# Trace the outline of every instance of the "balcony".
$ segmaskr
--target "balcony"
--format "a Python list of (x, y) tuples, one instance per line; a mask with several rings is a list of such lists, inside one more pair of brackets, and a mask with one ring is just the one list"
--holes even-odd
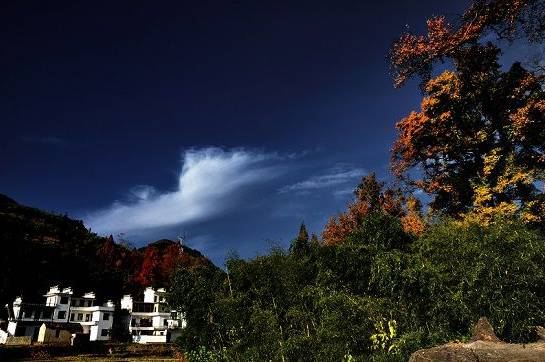
[(132, 319), (131, 322), (131, 327), (153, 327), (152, 320), (150, 319), (139, 319), (141, 320)]
[(132, 312), (135, 313), (153, 313), (154, 311), (154, 304), (152, 303), (138, 302), (134, 302), (132, 308)]
[(33, 321), (31, 320), (40, 321), (51, 321), (53, 318), (53, 314), (55, 307), (48, 306), (41, 304), (25, 303), (20, 305), (20, 310), (17, 318), (13, 319), (18, 320)]

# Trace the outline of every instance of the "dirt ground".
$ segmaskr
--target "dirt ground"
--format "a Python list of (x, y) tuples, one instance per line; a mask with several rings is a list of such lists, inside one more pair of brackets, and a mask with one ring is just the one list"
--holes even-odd
[[(102, 357), (98, 357), (86, 355), (82, 355), (80, 356), (72, 356), (62, 357), (51, 359), (39, 360), (44, 362), (49, 361), (93, 361), (97, 362), (102, 361), (106, 362), (119, 361), (128, 362), (133, 361), (137, 361), (141, 362), (144, 361), (165, 362), (169, 362), (180, 361), (174, 358), (154, 357), (146, 356), (148, 357), (141, 357), (119, 358), (114, 357), (108, 358)], [(25, 361), (33, 361), (33, 359), (22, 360)]]
[(85, 349), (68, 346), (36, 345), (26, 346), (0, 346), (0, 361), (88, 361), (180, 361), (176, 357), (181, 354), (171, 345), (166, 344), (156, 345), (142, 345), (129, 343), (125, 344), (119, 343), (109, 343), (105, 344), (95, 344), (85, 347)]

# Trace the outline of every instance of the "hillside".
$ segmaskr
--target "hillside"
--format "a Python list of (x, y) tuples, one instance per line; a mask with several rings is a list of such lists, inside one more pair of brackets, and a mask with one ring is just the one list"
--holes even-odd
[[(82, 221), (70, 219), (65, 215), (57, 215), (22, 205), (8, 197), (0, 194), (0, 263), (2, 270), (0, 277), (0, 303), (4, 305), (11, 302), (16, 295), (24, 295), (27, 300), (39, 300), (48, 286), (55, 284), (74, 287), (77, 292), (95, 290), (100, 298), (119, 298), (123, 293), (136, 292), (144, 286), (168, 286), (170, 273), (179, 265), (190, 266), (199, 264), (212, 265), (210, 261), (197, 251), (170, 240), (160, 240), (138, 249), (118, 244), (110, 237), (106, 239), (88, 231)], [(5, 311), (3, 307), (0, 318), (4, 316)]]

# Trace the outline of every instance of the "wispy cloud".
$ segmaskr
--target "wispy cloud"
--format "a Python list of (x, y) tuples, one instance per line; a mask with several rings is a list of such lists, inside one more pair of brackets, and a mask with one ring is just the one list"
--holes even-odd
[(279, 193), (295, 192), (300, 193), (308, 192), (312, 190), (329, 188), (346, 184), (350, 182), (354, 182), (365, 173), (365, 170), (357, 168), (352, 169), (331, 169), (328, 173), (320, 175), (316, 175), (302, 181), (289, 185), (287, 185), (279, 189)]
[(355, 184), (354, 186), (350, 188), (342, 189), (334, 191), (333, 195), (336, 197), (343, 198), (349, 195), (353, 195), (354, 193), (355, 187), (356, 189)]
[(158, 194), (158, 192), (153, 186), (145, 185), (139, 185), (134, 187), (129, 190), (129, 199), (133, 201), (148, 200), (152, 198)]
[(151, 228), (179, 225), (195, 221), (222, 213), (234, 205), (234, 201), (248, 186), (265, 182), (274, 178), (282, 169), (279, 165), (280, 156), (274, 154), (241, 149), (227, 150), (216, 148), (205, 148), (186, 151), (183, 155), (183, 165), (178, 180), (177, 188), (173, 191), (161, 192), (150, 186), (144, 185), (137, 186), (129, 191), (129, 201), (117, 201), (107, 208), (92, 213), (85, 218), (87, 226), (102, 234), (124, 232), (128, 233)]

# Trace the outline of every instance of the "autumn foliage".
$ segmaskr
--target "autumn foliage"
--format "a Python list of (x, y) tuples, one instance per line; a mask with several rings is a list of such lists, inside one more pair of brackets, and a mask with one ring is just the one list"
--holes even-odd
[(117, 271), (124, 276), (124, 289), (129, 290), (138, 290), (142, 287), (151, 286), (168, 286), (170, 275), (179, 267), (193, 267), (199, 265), (212, 265), (210, 261), (206, 259), (196, 251), (187, 247), (184, 247), (178, 242), (167, 240), (161, 240), (150, 244), (140, 249), (132, 248), (115, 243), (112, 237), (106, 238), (97, 251), (97, 255), (102, 262), (109, 268)]
[[(481, 41), (483, 36), (493, 32), (501, 38), (513, 39), (522, 34), (532, 41), (543, 41), (545, 6), (543, 1), (496, 0), (475, 2), (462, 17), (462, 23), (457, 27), (451, 26), (441, 17), (428, 20), (428, 36), (405, 34), (392, 47), (391, 62), (397, 73), (395, 83), (400, 85), (411, 76), (422, 75), (424, 96), (419, 111), (414, 111), (397, 123), (398, 135), (392, 150), (392, 170), (397, 177), (433, 196), (430, 206), (434, 210), (469, 221), (485, 224), (497, 216), (515, 216), (534, 223), (544, 223), (545, 195), (540, 187), (545, 175), (545, 105), (544, 76), (515, 62), (508, 71), (502, 71), (498, 59), (501, 52), (496, 44)], [(448, 58), (454, 63), (454, 69), (445, 71), (432, 79), (428, 78), (434, 62)]]
[(383, 212), (387, 214), (401, 219), (404, 227), (405, 231), (420, 234), (424, 229), (424, 222), (421, 215), (421, 204), (417, 199), (411, 196), (407, 197), (402, 193), (400, 189), (390, 188), (385, 188), (384, 183), (377, 180), (375, 174), (371, 174), (362, 178), (361, 182), (354, 192), (355, 196), (355, 200), (348, 205), (347, 211), (341, 213), (336, 217), (330, 218), (322, 234), (323, 244), (331, 245), (339, 243), (343, 241), (362, 224), (365, 217), (372, 212)]
[(402, 35), (393, 45), (390, 54), (391, 66), (394, 72), (394, 82), (396, 86), (401, 86), (410, 78), (414, 76), (421, 76), (425, 81), (429, 80), (434, 63), (450, 58), (459, 59), (467, 46), (471, 46), (484, 36), (493, 32), (498, 38), (512, 40), (519, 36), (525, 36), (528, 40), (536, 42), (542, 40), (545, 28), (545, 4), (540, 0), (484, 0), (474, 2), (462, 16), (457, 25), (450, 24), (443, 15), (427, 20), (427, 35), (416, 35), (408, 32)]
[[(419, 112), (412, 112), (397, 124), (399, 135), (393, 147), (392, 169), (397, 176), (412, 183), (434, 197), (431, 205), (433, 209), (455, 215), (469, 212), (485, 221), (497, 214), (518, 214), (530, 221), (542, 221), (543, 209), (543, 191), (536, 186), (543, 181), (545, 169), (545, 95), (543, 88), (544, 78), (525, 69), (517, 62), (506, 72), (500, 71), (497, 59), (498, 50), (492, 46), (478, 46), (466, 50), (467, 57), (456, 62), (456, 71), (446, 71), (426, 83), (425, 95)], [(421, 177), (408, 180), (409, 170), (418, 169)]]

